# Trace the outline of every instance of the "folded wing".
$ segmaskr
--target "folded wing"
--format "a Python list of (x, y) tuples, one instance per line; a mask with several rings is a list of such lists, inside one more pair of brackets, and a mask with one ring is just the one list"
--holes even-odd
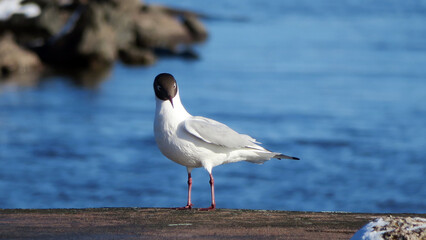
[(232, 129), (226, 125), (221, 123), (214, 120), (199, 116), (195, 116), (185, 120), (184, 125), (186, 131), (205, 142), (229, 148), (235, 148), (233, 149), (244, 148), (251, 148), (255, 149), (264, 150), (264, 149), (256, 144), (257, 143), (255, 139), (249, 136), (244, 134), (240, 134)]

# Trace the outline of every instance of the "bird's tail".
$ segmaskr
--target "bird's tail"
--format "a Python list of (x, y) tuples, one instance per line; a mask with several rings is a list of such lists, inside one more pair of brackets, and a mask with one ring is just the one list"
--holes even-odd
[(300, 160), (299, 158), (285, 155), (283, 154), (278, 154), (276, 155), (272, 158), (280, 159), (278, 160), (285, 159), (296, 160)]

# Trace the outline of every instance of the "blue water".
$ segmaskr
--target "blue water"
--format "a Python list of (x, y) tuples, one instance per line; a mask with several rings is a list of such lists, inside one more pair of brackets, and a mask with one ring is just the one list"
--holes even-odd
[[(260, 166), (244, 162), (214, 167), (217, 207), (234, 208), (323, 211), (386, 212), (426, 213), (426, 23), (426, 1), (260, 1), (170, 1), (161, 1), (168, 5), (196, 10), (211, 16), (205, 23), (210, 33), (209, 41), (194, 48), (200, 55), (200, 60), (184, 60), (176, 58), (162, 58), (152, 67), (130, 67), (117, 63), (101, 82), (78, 84), (63, 76), (44, 77), (35, 84), (24, 86), (7, 82), (0, 85), (0, 208), (72, 208), (95, 207), (173, 207), (186, 205), (186, 169), (162, 156), (155, 144), (152, 129), (154, 109), (153, 79), (159, 72), (169, 72), (175, 75), (180, 87), (182, 101), (190, 113), (209, 117), (223, 122), (242, 133), (250, 134), (272, 150), (299, 157), (301, 161), (272, 160)], [(193, 201), (196, 207), (210, 206), (209, 177), (204, 169), (195, 169), (193, 173)]]

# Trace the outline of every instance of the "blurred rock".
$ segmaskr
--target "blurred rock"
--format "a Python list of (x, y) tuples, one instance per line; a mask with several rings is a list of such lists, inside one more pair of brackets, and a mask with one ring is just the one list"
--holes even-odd
[(19, 44), (30, 45), (42, 43), (47, 39), (59, 33), (59, 32), (63, 27), (70, 15), (69, 9), (64, 9), (59, 3), (59, 1), (49, 0), (27, 0), (22, 2), (24, 5), (29, 4), (36, 4), (41, 8), (41, 12), (38, 16), (29, 18), (23, 14), (13, 14), (10, 18), (0, 22), (0, 34), (6, 32), (12, 32), (15, 37), (15, 39)]
[(36, 17), (28, 18), (21, 14), (14, 14), (8, 19), (0, 21), (0, 34), (10, 31), (15, 37), (17, 43), (30, 49), (47, 65), (59, 68), (73, 68), (100, 69), (110, 65), (118, 59), (127, 64), (149, 65), (154, 63), (159, 55), (163, 54), (186, 58), (190, 55), (194, 60), (199, 56), (189, 48), (191, 44), (203, 41), (207, 38), (207, 32), (196, 13), (154, 5), (147, 5), (138, 0), (27, 0), (22, 3), (38, 4), (42, 12)]
[(188, 14), (183, 16), (183, 22), (186, 27), (189, 31), (191, 35), (193, 41), (197, 42), (201, 42), (206, 40), (208, 34), (206, 29), (199, 19), (194, 15), (193, 15)]
[(0, 37), (0, 78), (6, 78), (16, 73), (25, 73), (33, 71), (37, 71), (41, 70), (43, 65), (37, 56), (37, 55), (17, 45), (13, 39), (12, 34), (7, 33)]
[(139, 0), (128, 0), (124, 1), (114, 0), (105, 0), (103, 1), (91, 1), (87, 4), (83, 4), (74, 10), (78, 18), (69, 33), (64, 35), (44, 46), (40, 48), (36, 49), (44, 61), (50, 64), (63, 66), (87, 68), (97, 68), (112, 64), (118, 56), (118, 50), (130, 46), (134, 38), (132, 32), (133, 18), (138, 12)]
[(122, 61), (127, 64), (134, 65), (140, 64), (141, 65), (150, 65), (156, 62), (156, 57), (153, 51), (149, 50), (148, 48), (146, 49), (136, 47), (134, 48), (127, 48), (120, 51), (119, 54), (121, 61)]
[(136, 35), (137, 43), (139, 46), (151, 48), (162, 48), (172, 50), (180, 43), (188, 43), (192, 40), (190, 34), (187, 28), (176, 18), (169, 14), (161, 8), (145, 6), (137, 16), (136, 21)]

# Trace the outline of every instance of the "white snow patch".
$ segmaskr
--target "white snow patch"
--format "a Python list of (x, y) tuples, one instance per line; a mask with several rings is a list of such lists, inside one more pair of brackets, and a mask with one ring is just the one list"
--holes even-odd
[(424, 222), (425, 223), (418, 226), (406, 229), (409, 231), (415, 231), (419, 229), (426, 228), (426, 219), (418, 217), (416, 217), (413, 219), (420, 222)]
[(40, 8), (37, 4), (31, 3), (21, 5), (21, 0), (0, 0), (0, 20), (6, 20), (10, 18), (13, 14), (18, 13), (24, 14), (26, 17), (31, 18), (38, 16), (41, 12)]
[(383, 240), (382, 235), (382, 234), (386, 232), (387, 231), (376, 231), (375, 232), (374, 227), (380, 227), (385, 226), (389, 224), (389, 222), (384, 221), (383, 218), (379, 218), (367, 224), (362, 228), (354, 234), (351, 240)]

